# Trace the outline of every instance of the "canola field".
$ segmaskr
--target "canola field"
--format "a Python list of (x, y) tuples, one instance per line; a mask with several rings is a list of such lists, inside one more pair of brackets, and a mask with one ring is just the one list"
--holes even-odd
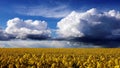
[(0, 68), (120, 68), (120, 49), (118, 48), (0, 48)]

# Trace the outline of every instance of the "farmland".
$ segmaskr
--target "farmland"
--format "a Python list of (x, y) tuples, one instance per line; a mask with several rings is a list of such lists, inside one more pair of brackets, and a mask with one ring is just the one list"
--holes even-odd
[(118, 48), (0, 48), (0, 68), (120, 68), (120, 49)]

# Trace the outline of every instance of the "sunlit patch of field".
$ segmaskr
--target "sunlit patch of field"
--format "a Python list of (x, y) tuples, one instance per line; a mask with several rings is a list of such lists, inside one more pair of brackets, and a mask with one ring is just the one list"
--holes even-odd
[(0, 48), (0, 68), (120, 68), (120, 49), (118, 48)]

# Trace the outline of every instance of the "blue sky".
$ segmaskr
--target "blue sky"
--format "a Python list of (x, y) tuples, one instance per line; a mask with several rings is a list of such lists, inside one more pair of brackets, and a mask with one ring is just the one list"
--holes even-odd
[(120, 2), (119, 0), (1, 0), (0, 3), (0, 26), (3, 28), (7, 27), (6, 26), (6, 22), (10, 19), (14, 19), (12, 18), (19, 17), (20, 19), (27, 20), (25, 19), (39, 20), (43, 20), (47, 22), (49, 27), (52, 29), (56, 29), (56, 25), (59, 20), (60, 22), (60, 20), (71, 12), (74, 11), (79, 11), (77, 12), (85, 11), (92, 8), (97, 8), (99, 10), (104, 11), (114, 9), (114, 10), (118, 10), (118, 11), (120, 10), (119, 6)]

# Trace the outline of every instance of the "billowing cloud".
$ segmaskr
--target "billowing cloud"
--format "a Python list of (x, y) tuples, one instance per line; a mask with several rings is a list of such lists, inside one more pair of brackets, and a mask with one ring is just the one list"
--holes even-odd
[(8, 39), (8, 35), (0, 28), (0, 40), (4, 40)]
[(101, 12), (94, 8), (93, 8), (89, 10), (88, 10), (85, 12), (78, 12), (74, 11), (70, 14), (64, 18), (60, 21), (59, 21), (57, 25), (58, 29), (57, 32), (60, 36), (65, 37), (85, 37), (100, 38), (120, 38), (120, 12), (113, 10), (111, 10), (107, 12)]
[(13, 36), (14, 35), (8, 34), (1, 28), (0, 29), (0, 40), (5, 41), (3, 40), (8, 40), (16, 38)]
[(30, 16), (39, 16), (51, 18), (61, 18), (66, 16), (71, 12), (68, 8), (67, 10), (67, 6), (65, 5), (61, 5), (63, 6), (49, 7), (42, 6), (28, 7), (20, 7), (18, 8), (17, 6), (16, 13)]
[(50, 35), (51, 31), (49, 30), (47, 26), (47, 22), (43, 21), (35, 20), (36, 21), (30, 20), (24, 20), (17, 18), (13, 18), (15, 19), (8, 20), (6, 29), (5, 30), (6, 33), (16, 36), (16, 38), (22, 38), (23, 39), (27, 37), (28, 38), (34, 39), (35, 38), (39, 39), (45, 37), (43, 38), (50, 37)]

